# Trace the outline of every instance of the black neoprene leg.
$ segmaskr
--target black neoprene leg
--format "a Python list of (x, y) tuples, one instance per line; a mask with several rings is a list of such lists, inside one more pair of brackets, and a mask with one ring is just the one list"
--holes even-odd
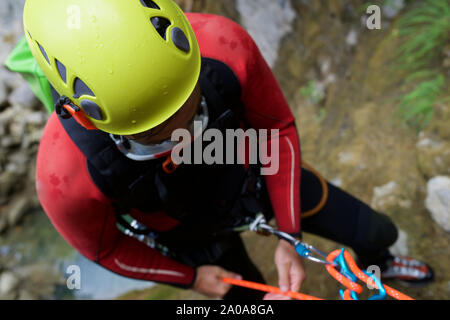
[[(389, 217), (383, 214), (376, 212), (367, 205), (344, 191), (328, 183), (328, 199), (323, 209), (313, 216), (302, 219), (301, 225), (303, 231), (315, 234), (350, 247), (355, 251), (361, 264), (365, 266), (373, 264), (378, 265), (382, 268), (385, 261), (391, 256), (387, 248), (396, 241), (398, 234), (397, 229)], [(301, 199), (302, 213), (314, 207), (319, 203), (322, 193), (322, 188), (319, 181), (315, 175), (306, 169), (302, 169), (301, 186)]]

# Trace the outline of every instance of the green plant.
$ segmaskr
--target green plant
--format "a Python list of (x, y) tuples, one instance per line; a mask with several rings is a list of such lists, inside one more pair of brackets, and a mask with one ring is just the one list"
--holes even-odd
[(300, 90), (300, 94), (304, 97), (308, 99), (312, 104), (317, 104), (321, 102), (324, 99), (325, 95), (321, 86), (316, 83), (315, 81), (311, 80), (310, 80), (307, 85), (301, 88)]
[(439, 62), (445, 45), (449, 41), (450, 19), (450, 0), (425, 0), (401, 17), (398, 24), (398, 34), (402, 43), (396, 55), (397, 66), (408, 73), (405, 84), (409, 91), (400, 99), (400, 113), (405, 122), (419, 129), (425, 127), (432, 119), (434, 112), (433, 107), (442, 94), (446, 81), (444, 73), (439, 70), (440, 66)]
[[(400, 105), (400, 109), (403, 120), (412, 126), (419, 129), (428, 125), (434, 114), (433, 106), (440, 94), (445, 84), (445, 79), (443, 75), (436, 72), (430, 72), (431, 75), (418, 83), (414, 89), (401, 98)], [(417, 76), (415, 72), (410, 78), (414, 78)]]

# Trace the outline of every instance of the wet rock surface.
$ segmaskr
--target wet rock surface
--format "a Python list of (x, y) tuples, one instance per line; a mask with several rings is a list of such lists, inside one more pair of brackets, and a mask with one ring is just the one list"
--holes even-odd
[[(24, 0), (6, 0), (0, 2), (0, 299), (27, 299), (52, 298), (45, 286), (40, 286), (32, 281), (32, 274), (17, 271), (24, 266), (18, 253), (10, 252), (4, 242), (11, 234), (16, 233), (20, 230), (23, 220), (30, 211), (40, 208), (34, 185), (34, 176), (35, 158), (43, 128), (49, 116), (32, 92), (23, 78), (19, 75), (11, 72), (4, 67), (4, 62), (16, 43), (23, 35), (23, 31), (21, 17)], [(41, 279), (49, 279), (47, 287), (54, 288), (54, 276), (50, 277), (50, 270), (47, 266), (42, 272)], [(26, 286), (34, 287), (34, 292)]]
[[(427, 262), (435, 269), (436, 282), (424, 288), (407, 288), (395, 283), (387, 283), (418, 299), (450, 299), (450, 288), (448, 192), (447, 180), (450, 173), (450, 105), (443, 103), (437, 104), (435, 117), (429, 127), (418, 134), (403, 124), (398, 118), (393, 100), (398, 94), (405, 75), (392, 69), (393, 52), (398, 45), (396, 38), (396, 18), (402, 14), (404, 1), (394, 1), (382, 10), (387, 18), (381, 30), (368, 30), (364, 27), (363, 0), (334, 1), (285, 0), (281, 1), (242, 0), (179, 0), (184, 9), (224, 15), (240, 23), (252, 34), (275, 73), (296, 117), (301, 140), (304, 160), (312, 164), (327, 179), (391, 217), (400, 229), (398, 242), (391, 248), (396, 254), (409, 255)], [(62, 244), (50, 253), (37, 248), (37, 256), (26, 257), (27, 247), (14, 251), (8, 249), (10, 244), (19, 245), (24, 238), (40, 240), (50, 237), (47, 231), (32, 230), (35, 216), (42, 213), (35, 193), (34, 174), (37, 148), (48, 114), (32, 94), (22, 78), (4, 68), (2, 63), (23, 33), (20, 17), (24, 0), (0, 0), (0, 299), (38, 299), (55, 297), (55, 288), (64, 284), (62, 276), (49, 260), (68, 254), (68, 246), (61, 237), (50, 241)], [(262, 270), (267, 282), (277, 285), (277, 273), (272, 259), (277, 240), (245, 233), (243, 237), (252, 258)], [(302, 292), (329, 299), (338, 299), (338, 286), (320, 266), (306, 261), (307, 279), (302, 287)], [(340, 245), (305, 233), (305, 240), (327, 252), (336, 249)], [(190, 291), (171, 290), (167, 296), (184, 299), (205, 298)], [(151, 290), (130, 297), (148, 298), (152, 296)]]
[(425, 202), (426, 208), (431, 214), (436, 223), (442, 227), (445, 231), (450, 232), (450, 177), (446, 176), (438, 176), (428, 181), (427, 186), (427, 196)]

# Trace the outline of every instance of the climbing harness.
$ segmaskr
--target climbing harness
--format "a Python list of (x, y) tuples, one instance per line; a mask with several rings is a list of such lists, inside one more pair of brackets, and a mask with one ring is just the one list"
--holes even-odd
[[(348, 251), (343, 248), (327, 254), (311, 245), (304, 243), (288, 234), (278, 230), (267, 224), (263, 214), (258, 214), (255, 219), (246, 226), (248, 230), (262, 234), (269, 235), (271, 234), (290, 243), (301, 257), (317, 263), (323, 264), (330, 275), (345, 287), (345, 289), (340, 289), (339, 293), (342, 300), (359, 300), (358, 295), (363, 292), (362, 286), (355, 281), (360, 280), (372, 288), (376, 288), (378, 293), (369, 297), (369, 300), (384, 300), (388, 295), (398, 300), (415, 300), (410, 297), (382, 283), (375, 275), (361, 270), (356, 263)], [(262, 291), (276, 293), (300, 300), (321, 300), (321, 299), (307, 295), (295, 293), (290, 291), (284, 292), (277, 288), (252, 282), (228, 278), (221, 279), (226, 283)], [(244, 228), (240, 226), (240, 231)]]
[(334, 265), (334, 262), (326, 260), (327, 256), (325, 253), (311, 245), (304, 243), (288, 234), (284, 232), (278, 230), (274, 228), (267, 224), (264, 215), (259, 214), (255, 219), (249, 226), (249, 231), (255, 231), (261, 233), (272, 234), (288, 242), (295, 247), (296, 252), (302, 257), (317, 263), (328, 265), (329, 264)]

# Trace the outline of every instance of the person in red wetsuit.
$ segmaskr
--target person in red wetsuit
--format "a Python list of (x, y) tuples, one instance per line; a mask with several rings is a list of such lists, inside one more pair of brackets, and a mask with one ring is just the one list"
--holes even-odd
[[(301, 212), (307, 212), (320, 202), (325, 187), (328, 191), (328, 199), (313, 217), (302, 219), (302, 229), (353, 247), (362, 265), (377, 264), (397, 278), (405, 276), (411, 281), (428, 280), (432, 275), (428, 266), (421, 264), (421, 275), (414, 278), (410, 274), (392, 273), (394, 263), (400, 263), (387, 249), (397, 239), (397, 229), (387, 216), (376, 212), (360, 201), (330, 184), (322, 185), (316, 175), (302, 167), (299, 137), (293, 116), (278, 83), (251, 37), (238, 24), (220, 16), (193, 13), (185, 14), (170, 0), (101, 1), (95, 5), (87, 1), (80, 2), (81, 25), (70, 25), (63, 17), (70, 2), (63, 0), (53, 1), (35, 0), (26, 2), (24, 17), (25, 30), (30, 49), (52, 86), (56, 108), (46, 126), (38, 152), (36, 182), (37, 190), (42, 206), (59, 233), (84, 256), (111, 271), (127, 277), (158, 282), (195, 290), (208, 296), (229, 299), (263, 297), (260, 293), (222, 283), (222, 276), (264, 282), (262, 275), (251, 261), (237, 232), (230, 231), (252, 214), (263, 212), (267, 218), (275, 217), (278, 229), (300, 238)], [(279, 145), (278, 169), (275, 174), (262, 176), (250, 165), (174, 165), (170, 158), (172, 133), (179, 128), (191, 129), (194, 120), (202, 121), (206, 127), (221, 130), (233, 128), (278, 129), (280, 134), (268, 138), (268, 150), (273, 142)], [(288, 242), (280, 240), (274, 254), (281, 290), (298, 291), (305, 276), (302, 260)]]

